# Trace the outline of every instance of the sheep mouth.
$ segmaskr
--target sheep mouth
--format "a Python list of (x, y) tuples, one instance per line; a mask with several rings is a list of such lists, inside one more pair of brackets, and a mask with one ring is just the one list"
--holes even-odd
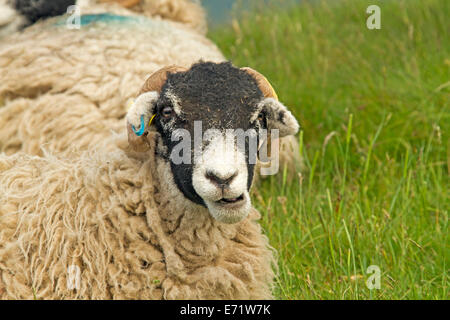
[(219, 200), (215, 201), (206, 201), (210, 213), (213, 218), (220, 222), (230, 224), (239, 222), (246, 218), (251, 208), (251, 204), (249, 196), (247, 192), (245, 192), (238, 197), (224, 197)]
[(239, 197), (233, 198), (222, 198), (216, 202), (219, 204), (224, 205), (228, 205), (237, 204), (244, 200), (244, 196), (242, 193)]

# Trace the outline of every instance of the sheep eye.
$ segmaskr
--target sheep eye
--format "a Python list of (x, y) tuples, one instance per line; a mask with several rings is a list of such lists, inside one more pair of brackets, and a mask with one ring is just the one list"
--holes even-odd
[(173, 108), (168, 106), (164, 107), (161, 111), (162, 116), (167, 119), (171, 117), (172, 117), (173, 113)]
[(258, 114), (258, 118), (256, 118), (260, 121), (263, 121), (264, 119), (264, 112), (263, 114), (262, 112)]

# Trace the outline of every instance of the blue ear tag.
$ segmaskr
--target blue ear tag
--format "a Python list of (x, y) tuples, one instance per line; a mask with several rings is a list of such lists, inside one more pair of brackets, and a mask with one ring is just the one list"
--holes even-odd
[(134, 133), (138, 136), (142, 136), (144, 132), (145, 128), (144, 117), (144, 115), (141, 115), (140, 119), (141, 121), (141, 123), (139, 131), (136, 130), (134, 126), (135, 125), (132, 125), (132, 129)]

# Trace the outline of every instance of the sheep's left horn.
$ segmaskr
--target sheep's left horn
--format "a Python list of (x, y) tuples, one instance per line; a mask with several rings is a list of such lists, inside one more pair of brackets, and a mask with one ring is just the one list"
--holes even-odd
[(154, 99), (158, 97), (153, 93), (156, 92), (159, 94), (164, 84), (167, 80), (168, 74), (185, 71), (186, 69), (182, 67), (174, 65), (162, 68), (150, 75), (145, 82), (140, 91), (137, 98), (127, 113), (127, 122), (128, 140), (130, 145), (134, 150), (143, 152), (149, 149), (149, 146), (145, 132), (148, 131), (148, 127), (154, 115)]
[(278, 100), (278, 97), (275, 91), (268, 80), (267, 80), (265, 76), (253, 69), (249, 67), (244, 67), (240, 69), (244, 71), (245, 71), (253, 77), (256, 81), (259, 88), (262, 92), (265, 98), (273, 98), (277, 100)]
[(169, 73), (173, 73), (186, 71), (187, 69), (179, 66), (173, 65), (172, 65), (160, 69), (149, 76), (149, 77), (144, 84), (141, 89), (139, 93), (139, 95), (146, 92), (153, 91), (160, 92), (162, 88), (162, 87), (166, 81)]

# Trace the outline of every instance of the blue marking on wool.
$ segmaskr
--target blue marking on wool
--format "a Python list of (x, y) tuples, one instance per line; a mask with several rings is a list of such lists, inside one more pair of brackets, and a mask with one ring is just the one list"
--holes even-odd
[[(99, 22), (108, 24), (111, 23), (135, 23), (139, 24), (151, 21), (151, 20), (144, 17), (126, 16), (117, 15), (108, 13), (102, 13), (100, 14), (85, 14), (80, 16), (80, 26), (86, 26), (90, 24)], [(66, 24), (67, 17), (65, 17), (58, 20), (55, 24), (57, 26), (61, 26)]]
[(82, 26), (95, 22), (125, 22), (138, 20), (134, 17), (122, 16), (106, 13), (101, 13), (103, 14), (90, 14), (82, 15), (80, 18), (80, 23)]
[(132, 125), (132, 129), (134, 133), (138, 136), (142, 136), (144, 132), (145, 127), (144, 116), (145, 115), (141, 115), (141, 119), (140, 117), (141, 123), (139, 131), (136, 130), (134, 126), (135, 125)]

